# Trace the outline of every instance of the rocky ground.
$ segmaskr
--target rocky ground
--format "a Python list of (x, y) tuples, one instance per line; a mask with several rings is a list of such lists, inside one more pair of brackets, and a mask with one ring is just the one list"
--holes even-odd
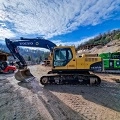
[(38, 65), (39, 66), (32, 66), (30, 67), (31, 71), (35, 77), (28, 83), (19, 83), (21, 82), (15, 80), (14, 75), (14, 74), (9, 75), (5, 74), (0, 74), (0, 120), (120, 120), (120, 83), (116, 83), (115, 80), (120, 78), (120, 76), (115, 75), (101, 74), (97, 74), (102, 78), (102, 82), (101, 85), (97, 87), (93, 86), (73, 85), (54, 85), (42, 86), (39, 82), (40, 77), (45, 74), (50, 70), (50, 69), (51, 68)]

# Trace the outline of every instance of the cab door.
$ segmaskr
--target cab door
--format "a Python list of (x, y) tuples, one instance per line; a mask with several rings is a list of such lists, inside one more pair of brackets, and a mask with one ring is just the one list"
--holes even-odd
[(56, 48), (54, 51), (53, 64), (53, 69), (59, 69), (59, 70), (63, 69), (67, 69), (67, 56), (66, 58), (67, 54), (66, 50), (67, 52), (66, 48)]
[(67, 60), (68, 58), (67, 69), (71, 70), (69, 69), (76, 69), (76, 59), (74, 57), (73, 53), (71, 49), (70, 49), (66, 52), (68, 52), (68, 56)]

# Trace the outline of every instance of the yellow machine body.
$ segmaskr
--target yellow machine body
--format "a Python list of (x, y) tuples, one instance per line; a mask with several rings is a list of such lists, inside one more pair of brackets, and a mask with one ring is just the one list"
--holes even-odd
[[(55, 70), (59, 69), (60, 70), (89, 70), (91, 65), (98, 62), (102, 62), (102, 60), (100, 56), (99, 58), (97, 54), (82, 54), (81, 56), (77, 56), (76, 51), (74, 46), (59, 46), (61, 47), (57, 47), (54, 49), (59, 49), (57, 48), (63, 49), (61, 48), (65, 49), (63, 48), (69, 48), (71, 51), (72, 55), (72, 59), (64, 66), (54, 67), (54, 65), (52, 69)], [(54, 64), (54, 60), (53, 58), (53, 62)]]
[(77, 56), (76, 51), (74, 46), (58, 46), (60, 47), (55, 47), (53, 52), (52, 63), (52, 71), (48, 72), (48, 74), (43, 76), (40, 78), (40, 82), (42, 85), (53, 84), (84, 84), (99, 85), (101, 83), (101, 79), (97, 76), (94, 74), (90, 74), (90, 71), (101, 70), (102, 68), (102, 60), (100, 56), (99, 58), (97, 54), (82, 54), (81, 56)]

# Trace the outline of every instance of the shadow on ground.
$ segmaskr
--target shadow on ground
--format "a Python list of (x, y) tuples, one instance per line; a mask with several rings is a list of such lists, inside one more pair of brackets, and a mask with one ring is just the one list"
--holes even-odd
[(49, 89), (44, 89), (44, 87), (40, 86), (38, 81), (35, 79), (33, 80), (29, 83), (25, 83), (19, 82), (18, 85), (22, 87), (24, 87), (30, 90), (35, 94), (37, 94), (38, 97), (46, 107), (49, 112), (51, 115), (53, 119), (58, 120), (68, 120), (66, 119), (70, 120), (74, 119), (75, 120), (84, 120), (84, 116), (79, 114), (73, 110), (68, 106), (64, 103), (62, 101), (49, 91)]
[(102, 81), (102, 82), (100, 86), (93, 86), (77, 85), (48, 85), (44, 87), (45, 89), (55, 92), (63, 93), (67, 93), (77, 95), (82, 95), (85, 99), (95, 103), (114, 110), (120, 112), (120, 84), (118, 83), (113, 83), (107, 82), (103, 80)]

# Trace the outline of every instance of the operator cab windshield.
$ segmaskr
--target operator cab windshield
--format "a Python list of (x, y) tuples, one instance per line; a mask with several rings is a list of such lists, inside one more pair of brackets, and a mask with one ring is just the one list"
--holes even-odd
[(54, 66), (60, 67), (58, 66), (64, 66), (71, 60), (73, 56), (72, 55), (71, 49), (67, 48), (62, 48), (64, 49), (55, 49), (54, 54), (54, 64), (53, 62)]

